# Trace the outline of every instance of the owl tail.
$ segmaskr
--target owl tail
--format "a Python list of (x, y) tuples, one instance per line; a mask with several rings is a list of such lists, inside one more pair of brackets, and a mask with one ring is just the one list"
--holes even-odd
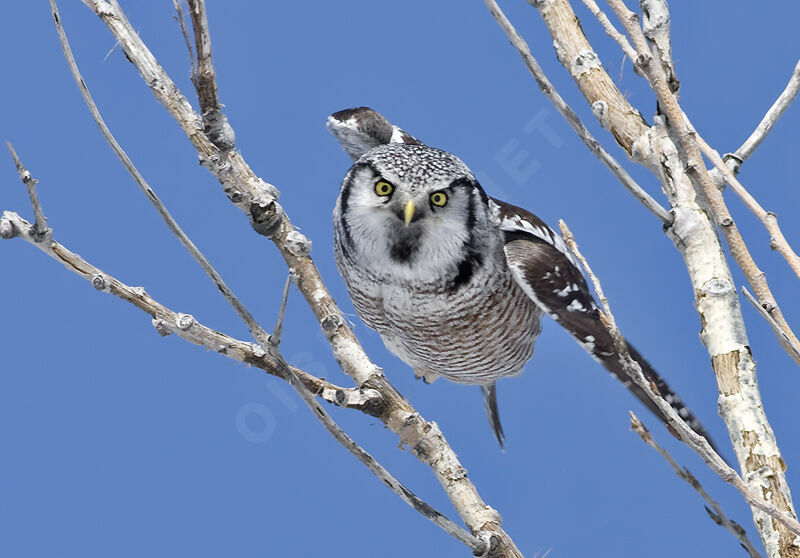
[(496, 383), (481, 386), (484, 397), (484, 403), (488, 418), (501, 449), (504, 449), (504, 443), (505, 437), (499, 415), (498, 403), (497, 402)]

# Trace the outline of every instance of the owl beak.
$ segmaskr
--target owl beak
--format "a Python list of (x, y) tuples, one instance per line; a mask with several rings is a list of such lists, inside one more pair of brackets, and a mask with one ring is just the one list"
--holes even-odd
[(415, 205), (413, 200), (409, 200), (406, 204), (404, 208), (404, 221), (406, 228), (410, 223), (414, 217), (415, 209)]

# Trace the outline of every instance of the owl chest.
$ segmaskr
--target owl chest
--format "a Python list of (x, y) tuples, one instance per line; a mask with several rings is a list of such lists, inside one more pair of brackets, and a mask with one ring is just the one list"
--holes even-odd
[(504, 375), (516, 374), (532, 354), (534, 340), (539, 331), (539, 311), (517, 286), (509, 273), (495, 269), (493, 273), (478, 273), (466, 284), (457, 289), (435, 288), (428, 284), (363, 278), (351, 282), (350, 292), (357, 310), (364, 321), (380, 333), (389, 349), (415, 369), (441, 375), (458, 382), (483, 383)]
[(367, 324), (383, 334), (389, 332), (410, 334), (415, 331), (436, 332), (438, 337), (459, 330), (475, 327), (478, 320), (489, 318), (510, 293), (512, 279), (510, 275), (501, 278), (487, 274), (477, 275), (467, 284), (455, 289), (441, 285), (409, 281), (394, 281), (390, 278), (355, 272), (348, 281), (354, 305)]

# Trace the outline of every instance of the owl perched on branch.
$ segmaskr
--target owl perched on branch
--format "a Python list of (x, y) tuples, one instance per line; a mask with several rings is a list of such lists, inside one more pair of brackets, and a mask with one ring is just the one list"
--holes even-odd
[[(532, 355), (543, 315), (548, 315), (565, 328), (594, 359), (601, 363), (662, 420), (666, 420), (647, 395), (631, 379), (621, 363), (611, 335), (599, 319), (599, 311), (579, 267), (560, 236), (532, 213), (488, 196), (469, 169), (457, 156), (425, 145), (371, 109), (360, 107), (331, 114), (326, 125), (355, 162), (344, 178), (334, 212), (335, 257), (355, 307), (363, 321), (378, 332), (389, 350), (414, 369), (416, 375), (430, 381), (441, 376), (458, 383), (475, 384), (482, 388), (490, 423), (502, 447), (504, 436), (497, 409), (496, 380), (518, 374)], [(646, 360), (629, 344), (629, 352), (669, 404), (698, 433), (709, 439), (705, 429)]]

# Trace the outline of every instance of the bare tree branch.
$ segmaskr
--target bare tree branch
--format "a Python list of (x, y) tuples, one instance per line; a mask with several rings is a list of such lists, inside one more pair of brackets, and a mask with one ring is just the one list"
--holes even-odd
[(636, 57), (636, 52), (623, 34), (619, 32), (603, 11), (602, 11), (594, 0), (582, 0), (586, 6), (599, 22), (607, 34), (618, 43), (624, 54), (633, 62)]
[[(36, 188), (38, 181), (32, 177), (31, 173), (24, 167), (10, 142), (6, 142), (7, 147), (10, 152), (15, 164), (17, 171), (27, 190), (33, 211), (34, 211), (35, 221), (33, 226), (36, 236), (43, 237), (49, 234), (50, 231), (47, 226), (47, 221), (44, 215), (38, 196)], [(46, 238), (41, 239), (46, 241)]]
[[(141, 287), (129, 286), (99, 269), (51, 239), (49, 243), (38, 241), (32, 224), (13, 212), (5, 211), (0, 218), (0, 237), (7, 239), (18, 237), (37, 246), (49, 256), (89, 282), (99, 291), (111, 294), (135, 306), (153, 317), (153, 325), (159, 334), (165, 336), (173, 333), (190, 343), (204, 347), (226, 357), (258, 368), (274, 376), (278, 376), (276, 360), (257, 345), (234, 338), (201, 324), (190, 314), (175, 312), (157, 302)], [(381, 396), (376, 391), (341, 387), (296, 368), (291, 368), (311, 392), (330, 403), (374, 415), (381, 406)]]
[(782, 330), (779, 325), (766, 310), (762, 307), (751, 293), (742, 285), (741, 290), (745, 297), (768, 323), (786, 351), (798, 362), (800, 362), (800, 346), (794, 344)]
[(800, 258), (792, 249), (779, 227), (776, 214), (766, 211), (740, 182), (723, 161), (722, 157), (710, 146), (705, 141), (691, 126), (687, 119), (687, 123), (695, 134), (695, 138), (701, 151), (707, 157), (722, 176), (724, 180), (761, 222), (770, 234), (770, 247), (780, 253), (800, 280)]
[(726, 154), (725, 160), (732, 172), (736, 173), (743, 162), (753, 153), (796, 97), (800, 88), (800, 60), (798, 60), (788, 84), (771, 107), (753, 132), (743, 144), (732, 154)]
[[(666, 0), (639, 0), (643, 16), (642, 21), (644, 34), (652, 47), (653, 55), (662, 68), (666, 77), (669, 88), (676, 96), (680, 87), (680, 83), (677, 77), (671, 55), (670, 24), (670, 14)], [(634, 55), (632, 62), (636, 60)]]
[(116, 140), (105, 123), (78, 68), (64, 30), (55, 0), (50, 0), (52, 14), (59, 37), (60, 43), (70, 70), (93, 118), (107, 142), (141, 190), (158, 212), (171, 231), (212, 280), (219, 291), (247, 326), (256, 341), (263, 346), (268, 340), (268, 335), (230, 289), (210, 263), (183, 231), (156, 194), (140, 173), (128, 156)]
[(739, 541), (741, 545), (752, 558), (761, 558), (760, 554), (749, 539), (743, 527), (726, 516), (720, 506), (705, 490), (688, 468), (679, 466), (670, 454), (656, 442), (649, 431), (633, 412), (629, 411), (631, 418), (631, 428), (641, 437), (644, 442), (656, 450), (668, 463), (673, 469), (679, 478), (685, 481), (705, 500), (709, 507), (705, 508), (712, 520), (717, 524), (731, 532)]
[(465, 523), (494, 557), (522, 556), (511, 539), (501, 528), (501, 518), (495, 510), (485, 504), (435, 423), (425, 421), (388, 382), (379, 369), (370, 361), (346, 323), (340, 310), (330, 296), (310, 257), (311, 242), (295, 229), (277, 201), (278, 189), (258, 178), (235, 149), (232, 130), (226, 126), (230, 133), (205, 132), (199, 124), (202, 120), (143, 43), (118, 6), (101, 0), (83, 0), (109, 28), (156, 97), (175, 118), (199, 153), (201, 163), (217, 177), (229, 199), (248, 215), (255, 230), (273, 241), (293, 272), (296, 284), (315, 314), (333, 349), (334, 355), (344, 371), (355, 379), (359, 387), (374, 389), (382, 395), (385, 403), (380, 418), (420, 460), (429, 465)]
[(196, 78), (196, 65), (194, 52), (185, 22), (184, 15), (181, 5), (182, 0), (173, 0), (173, 5), (176, 11), (176, 19), (178, 23), (187, 48), (190, 62), (190, 77), (194, 85)]
[[(520, 55), (542, 91), (567, 121), (585, 144), (612, 172), (629, 192), (635, 196), (640, 202), (663, 222), (668, 224), (673, 220), (668, 212), (641, 187), (634, 180), (627, 172), (597, 141), (583, 124), (577, 115), (566, 103), (547, 78), (525, 42), (499, 7), (495, 0), (484, 0), (491, 13)], [(609, 102), (599, 100), (591, 106), (593, 112), (603, 127), (607, 129), (608, 121)]]
[(357, 409), (376, 417), (382, 408), (382, 397), (376, 390), (356, 388), (341, 388), (287, 364), (276, 350), (266, 351), (259, 346), (232, 338), (199, 323), (191, 314), (177, 313), (167, 308), (148, 295), (142, 287), (131, 287), (87, 262), (54, 240), (42, 241), (32, 225), (13, 212), (5, 211), (0, 218), (0, 237), (7, 238), (19, 237), (35, 246), (73, 272), (90, 282), (95, 289), (112, 294), (153, 316), (153, 326), (162, 337), (174, 333), (185, 340), (236, 360), (253, 365), (294, 385), (287, 377), (297, 379), (298, 391), (315, 415), (338, 441), (405, 502), (449, 534), (472, 549), (474, 553), (481, 554), (486, 548), (486, 543), (458, 526), (422, 500), (401, 483), (367, 452), (342, 431), (323, 408), (313, 399), (314, 394), (339, 406)]
[(281, 340), (283, 323), (291, 284), (291, 274), (289, 274), (284, 285), (279, 313), (276, 325), (270, 338), (270, 344), (279, 345)]
[(197, 56), (197, 68), (195, 84), (202, 113), (221, 109), (218, 96), (215, 72), (212, 60), (211, 42), (205, 6), (205, 2), (201, 0), (187, 0), (194, 33)]

